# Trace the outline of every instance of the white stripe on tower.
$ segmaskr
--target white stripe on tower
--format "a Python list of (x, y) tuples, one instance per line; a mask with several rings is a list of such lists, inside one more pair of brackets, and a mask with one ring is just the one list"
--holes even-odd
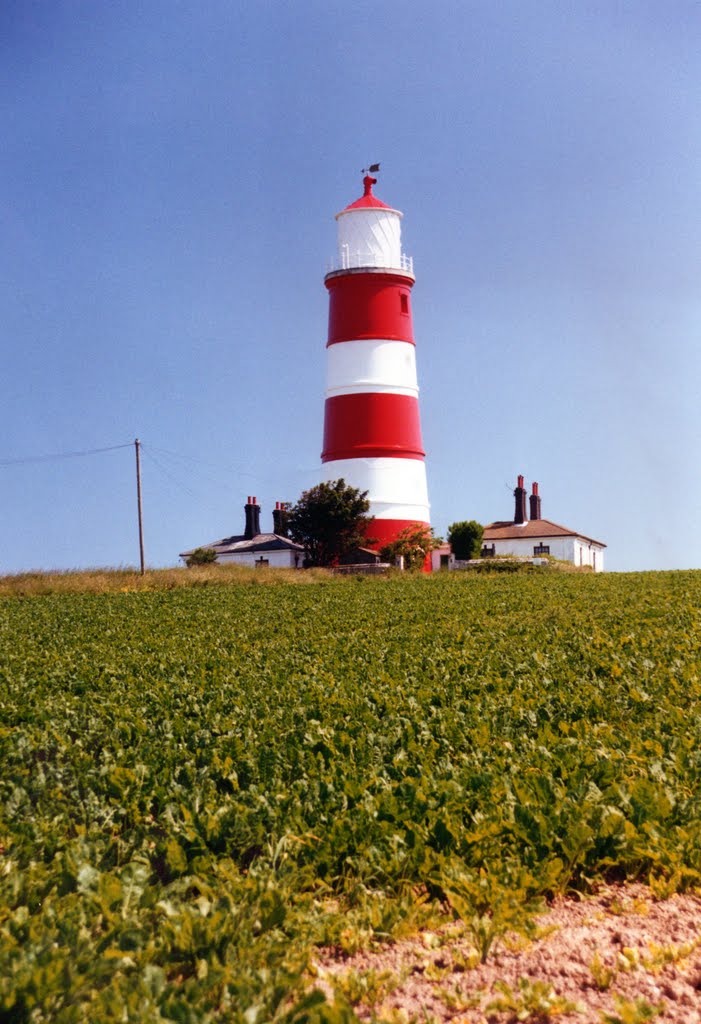
[(324, 279), (330, 294), (326, 402), (322, 459), (324, 480), (344, 478), (346, 482), (368, 493), (373, 523), (370, 532), (378, 547), (395, 539), (400, 530), (412, 524), (429, 525), (429, 506), (420, 425), (415, 354), (410, 299), (414, 279), (412, 263), (401, 252), (400, 222), (402, 214), (381, 202), (372, 194), (373, 177), (364, 177), (365, 195), (338, 214), (338, 253), (336, 267)]
[(329, 467), (333, 467), (333, 475), (326, 475), (327, 480), (342, 478), (356, 487), (372, 495), (372, 514), (377, 518), (426, 522), (425, 515), (429, 507), (424, 464), (422, 460), (377, 457), (333, 461), (325, 464), (324, 468), (328, 474)]
[(328, 351), (326, 396), (364, 392), (378, 392), (402, 394), (418, 398), (418, 387), (414, 346), (403, 342), (377, 339), (341, 342), (330, 346)]

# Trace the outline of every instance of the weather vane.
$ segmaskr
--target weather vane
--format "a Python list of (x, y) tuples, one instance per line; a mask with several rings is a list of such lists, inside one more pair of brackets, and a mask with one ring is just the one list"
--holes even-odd
[(380, 163), (371, 164), (368, 168), (363, 168), (362, 171), (363, 175), (376, 173), (380, 171)]

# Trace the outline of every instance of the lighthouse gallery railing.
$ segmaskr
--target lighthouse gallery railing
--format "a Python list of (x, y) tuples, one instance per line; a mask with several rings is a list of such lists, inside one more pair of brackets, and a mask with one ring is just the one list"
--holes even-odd
[(358, 251), (352, 253), (344, 246), (339, 256), (334, 260), (327, 264), (326, 272), (330, 273), (341, 270), (374, 267), (399, 270), (413, 276), (413, 257), (401, 253), (398, 265), (387, 263), (386, 259), (377, 253), (367, 252), (362, 253)]

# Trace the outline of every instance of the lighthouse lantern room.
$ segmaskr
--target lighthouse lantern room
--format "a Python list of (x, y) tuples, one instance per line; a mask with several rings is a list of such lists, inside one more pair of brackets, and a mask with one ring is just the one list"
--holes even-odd
[(325, 279), (330, 301), (327, 349), (327, 379), (322, 460), (324, 481), (343, 478), (348, 484), (369, 494), (372, 540), (377, 549), (393, 541), (406, 526), (430, 524), (423, 444), (421, 436), (416, 366), (411, 307), (411, 292), (414, 282), (413, 261), (401, 252), (401, 213), (382, 202), (372, 192), (377, 179), (368, 173), (364, 176), (364, 195), (336, 215), (338, 229), (336, 261)]

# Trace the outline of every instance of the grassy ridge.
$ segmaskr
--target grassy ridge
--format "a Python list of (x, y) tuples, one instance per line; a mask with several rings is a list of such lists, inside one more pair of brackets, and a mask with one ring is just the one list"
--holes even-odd
[[(335, 942), (347, 948), (415, 925), (438, 896), (493, 930), (540, 894), (588, 885), (604, 875), (650, 878), (662, 893), (699, 882), (701, 867), (701, 629), (701, 573), (571, 576), (567, 575), (313, 580), (307, 586), (234, 584), (159, 591), (53, 595), (0, 602), (0, 1014), (10, 1021), (328, 1021), (352, 1019), (344, 1008), (305, 1002), (303, 972), (313, 942)], [(476, 943), (486, 954), (491, 936), (475, 934)]]
[(53, 594), (90, 594), (158, 591), (214, 585), (240, 583), (260, 585), (303, 584), (319, 581), (330, 574), (324, 570), (310, 570), (303, 572), (281, 569), (262, 569), (216, 564), (189, 568), (149, 569), (142, 576), (137, 569), (129, 567), (118, 569), (97, 568), (93, 569), (49, 572), (32, 571), (0, 576), (0, 597), (29, 597)]

